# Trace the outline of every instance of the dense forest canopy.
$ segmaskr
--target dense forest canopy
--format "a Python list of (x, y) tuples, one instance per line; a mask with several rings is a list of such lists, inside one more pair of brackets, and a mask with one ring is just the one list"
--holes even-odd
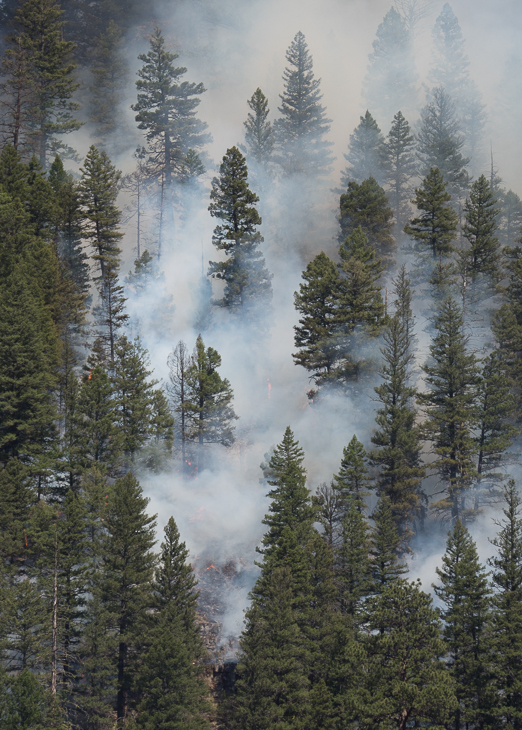
[(0, 728), (102, 730), (106, 728), (270, 730), (377, 728), (519, 729), (522, 725), (522, 499), (519, 490), (522, 402), (522, 187), (520, 176), (520, 8), (510, 1), (501, 15), (486, 0), (476, 3), (408, 0), (371, 5), (330, 0), (319, 10), (311, 3), (124, 2), (120, 0), (4, 0), (0, 7), (2, 38), (0, 84)]

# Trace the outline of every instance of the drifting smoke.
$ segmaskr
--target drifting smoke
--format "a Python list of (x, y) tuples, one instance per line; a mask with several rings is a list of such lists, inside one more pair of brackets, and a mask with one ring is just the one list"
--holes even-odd
[[(277, 118), (286, 50), (298, 29), (305, 34), (329, 119), (333, 119), (329, 136), (336, 160), (329, 178), (308, 192), (315, 203), (308, 216), (301, 216), (301, 182), (285, 182), (284, 190), (271, 180), (260, 180), (265, 193), (262, 203), (264, 243), (261, 248), (273, 277), (274, 295), (267, 338), (231, 323), (226, 311), (215, 312), (213, 326), (202, 335), (206, 345), (216, 348), (222, 357), (221, 376), (228, 378), (235, 392), (234, 409), (240, 418), (236, 428), (237, 441), (231, 449), (215, 449), (212, 464), (194, 479), (185, 479), (175, 471), (140, 476), (152, 512), (158, 512), (159, 534), (172, 513), (195, 561), (233, 562), (244, 577), (223, 598), (224, 635), (239, 633), (248, 593), (257, 575), (255, 546), (261, 541), (268, 502), (259, 464), (272, 446), (279, 443), (288, 424), (305, 451), (310, 489), (330, 479), (339, 466), (343, 448), (355, 433), (368, 447), (374, 421), (373, 382), (357, 383), (348, 395), (333, 395), (311, 407), (306, 394), (311, 385), (305, 370), (292, 364), (293, 326), (298, 322), (292, 299), (307, 261), (321, 250), (336, 255), (338, 197), (331, 190), (338, 185), (349, 137), (366, 108), (361, 91), (376, 30), (391, 5), (386, 0), (306, 0), (225, 2), (185, 2), (173, 12), (169, 3), (156, 4), (151, 28), (139, 29), (127, 44), (130, 83), (122, 107), (122, 127), (128, 135), (128, 149), (115, 155), (115, 163), (127, 173), (134, 169), (133, 151), (144, 142), (128, 107), (135, 101), (134, 74), (140, 63), (136, 55), (147, 51), (147, 35), (156, 21), (173, 49), (180, 53), (178, 63), (189, 68), (185, 79), (206, 85), (198, 113), (213, 136), (202, 190), (184, 203), (186, 209), (177, 211), (175, 229), (168, 232), (161, 257), (162, 276), (139, 295), (128, 292), (133, 334), (139, 334), (150, 355), (155, 377), (167, 380), (167, 356), (181, 339), (192, 349), (198, 333), (194, 328), (196, 301), (194, 293), (201, 278), (203, 251), (204, 271), (218, 255), (210, 243), (215, 222), (207, 212), (209, 184), (227, 148), (243, 143), (248, 99), (259, 86), (268, 97), (272, 121)], [(503, 135), (514, 119), (520, 120), (520, 106), (511, 108), (509, 119), (499, 119), (500, 92), (506, 105), (514, 95), (507, 80), (505, 63), (519, 56), (522, 6), (516, 0), (504, 1), (501, 11), (488, 0), (455, 0), (451, 3), (467, 41), (471, 72), (489, 106), (495, 164), (507, 185), (522, 193), (518, 162), (520, 150), (518, 139)], [(420, 576), (428, 590), (444, 547), (447, 526), (436, 525), (415, 545), (416, 557), (411, 560), (412, 577)], [(420, 79), (426, 79), (431, 57), (431, 28), (444, 3), (432, 2), (430, 15), (419, 25), (415, 46), (415, 65)], [(425, 361), (429, 340), (425, 304), (417, 299), (418, 363)], [(481, 517), (472, 529), (484, 559), (493, 551), (483, 536), (495, 533), (490, 514)], [(130, 270), (135, 254), (135, 223), (129, 220), (122, 272)], [(145, 219), (153, 232), (153, 209), (145, 209)], [(377, 119), (384, 134), (389, 130), (391, 119)], [(81, 136), (76, 146), (83, 153), (90, 142)], [(424, 105), (424, 89), (419, 88), (417, 110)], [(213, 281), (215, 298), (220, 290)]]

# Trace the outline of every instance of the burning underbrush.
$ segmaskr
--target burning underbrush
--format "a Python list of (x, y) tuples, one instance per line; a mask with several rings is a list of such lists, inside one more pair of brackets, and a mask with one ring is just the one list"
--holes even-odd
[(208, 554), (204, 556), (196, 556), (193, 565), (198, 580), (199, 600), (198, 622), (200, 626), (201, 635), (212, 663), (232, 659), (237, 655), (239, 638), (243, 623), (243, 612), (242, 607), (246, 604), (248, 592), (253, 584), (257, 571), (256, 565), (242, 557), (209, 558)]

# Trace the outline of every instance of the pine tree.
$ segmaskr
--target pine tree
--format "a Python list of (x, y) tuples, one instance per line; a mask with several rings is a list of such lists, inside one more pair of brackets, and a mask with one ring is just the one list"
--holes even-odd
[(361, 682), (367, 682), (368, 702), (363, 705), (361, 721), (370, 726), (380, 725), (404, 730), (414, 723), (434, 725), (443, 725), (448, 722), (456, 705), (452, 684), (441, 657), (445, 654), (445, 647), (441, 637), (441, 624), (437, 610), (432, 605), (432, 599), (420, 589), (420, 582), (412, 583), (402, 580), (388, 586), (377, 596), (369, 601), (369, 618), (365, 642), (367, 657), (365, 676)]
[(458, 219), (457, 215), (449, 204), (451, 197), (441, 172), (436, 168), (432, 168), (415, 192), (414, 202), (420, 214), (409, 221), (404, 228), (405, 233), (413, 237), (419, 250), (427, 249), (431, 251), (432, 256), (442, 261), (442, 257), (448, 257), (453, 251), (453, 242), (456, 237)]
[(205, 445), (218, 443), (224, 446), (230, 446), (234, 441), (234, 430), (233, 421), (238, 419), (232, 407), (233, 391), (228, 380), (220, 377), (218, 369), (221, 365), (221, 355), (212, 347), (205, 348), (202, 338), (198, 336), (191, 362), (186, 371), (187, 398), (183, 406), (186, 418), (186, 439), (198, 445), (198, 459), (200, 471), (203, 463), (203, 454), (202, 450)]
[(263, 600), (255, 601), (246, 614), (246, 625), (240, 641), (241, 653), (237, 669), (236, 696), (232, 713), (232, 726), (246, 730), (267, 730), (277, 727), (293, 730), (303, 730), (307, 727), (310, 710), (307, 647), (297, 624), (293, 606), (292, 574), (287, 566), (277, 567), (267, 575), (264, 590)]
[(341, 176), (341, 187), (346, 188), (350, 182), (355, 182), (360, 184), (372, 176), (380, 184), (383, 179), (381, 166), (382, 148), (384, 140), (378, 125), (368, 110), (360, 118), (360, 122), (349, 139), (349, 147), (348, 154), (343, 155), (349, 164)]
[(488, 562), (493, 569), (492, 580), (495, 591), (492, 600), (491, 632), (490, 647), (492, 662), (491, 682), (495, 697), (492, 712), (495, 724), (509, 725), (514, 728), (520, 728), (522, 719), (522, 610), (522, 520), (520, 516), (521, 500), (514, 480), (510, 479), (504, 490), (503, 520), (497, 523), (500, 532), (491, 541), (499, 553)]
[[(0, 459), (3, 463), (15, 457), (28, 464), (35, 475), (40, 474), (40, 478), (55, 456), (56, 437), (55, 422), (57, 414), (52, 392), (57, 380), (58, 346), (57, 332), (43, 298), (22, 261), (3, 281), (0, 293)], [(4, 247), (4, 266), (7, 257)]]
[(469, 198), (465, 202), (464, 209), (465, 221), (462, 228), (463, 234), (467, 240), (470, 248), (463, 253), (466, 269), (474, 280), (479, 274), (487, 274), (494, 282), (500, 278), (499, 263), (500, 265), (499, 242), (495, 234), (497, 225), (496, 218), (499, 211), (495, 207), (496, 203), (488, 179), (483, 174), (471, 186)]
[(93, 309), (98, 329), (97, 343), (103, 354), (103, 364), (113, 363), (115, 359), (115, 351), (118, 340), (121, 336), (120, 331), (128, 322), (129, 316), (125, 311), (126, 299), (123, 286), (119, 284), (117, 269), (111, 264), (105, 264), (105, 270), (104, 277), (98, 283), (99, 302)]
[(108, 137), (116, 132), (119, 122), (118, 113), (123, 91), (127, 77), (127, 68), (122, 56), (123, 37), (122, 30), (112, 18), (103, 33), (99, 35), (92, 50), (92, 64), (91, 72), (94, 78), (93, 82), (90, 88), (91, 97), (90, 106), (90, 121), (96, 125), (95, 136), (101, 140), (101, 145), (106, 145)]
[(286, 175), (322, 176), (328, 173), (332, 160), (328, 150), (332, 143), (325, 141), (324, 136), (328, 133), (330, 120), (326, 118), (326, 109), (321, 105), (320, 80), (314, 77), (312, 60), (304, 34), (298, 31), (287, 51), (286, 58), (289, 65), (285, 70), (283, 76), (285, 87), (284, 93), (280, 96), (282, 104), (278, 109), (282, 116), (274, 124), (274, 129), (278, 154), (276, 158)]
[(402, 236), (403, 227), (411, 213), (410, 200), (413, 194), (412, 178), (416, 177), (418, 165), (415, 155), (415, 140), (410, 131), (409, 124), (400, 111), (394, 115), (391, 128), (383, 144), (381, 161), (387, 196), (394, 214), (396, 235), (398, 237)]
[(105, 468), (113, 467), (121, 452), (120, 432), (117, 426), (117, 407), (114, 397), (113, 388), (107, 373), (101, 366), (97, 365), (92, 370), (82, 386), (78, 400), (78, 440), (81, 448), (80, 455), (82, 466), (86, 469), (92, 467), (93, 463)]
[(100, 152), (95, 146), (91, 146), (84, 162), (84, 167), (79, 169), (82, 175), (79, 186), (80, 199), (84, 218), (83, 236), (90, 244), (95, 252), (92, 258), (99, 263), (102, 278), (104, 278), (107, 268), (111, 267), (117, 271), (119, 264), (119, 257), (121, 250), (118, 245), (123, 235), (119, 230), (119, 226), (121, 214), (115, 204), (118, 192), (121, 175), (112, 164), (106, 152)]
[(494, 189), (492, 185), (492, 190), (498, 198), (497, 203), (500, 208), (497, 235), (502, 247), (512, 247), (522, 228), (522, 201), (518, 195), (511, 190), (506, 191)]
[(356, 626), (360, 625), (363, 620), (365, 601), (372, 591), (372, 565), (369, 558), (371, 545), (370, 538), (370, 529), (366, 519), (358, 507), (356, 501), (352, 499), (348, 503), (342, 524), (342, 540), (336, 555), (335, 573), (339, 592), (340, 611), (350, 617)]
[(384, 191), (372, 176), (360, 184), (356, 182), (348, 182), (347, 192), (340, 197), (340, 210), (341, 240), (345, 241), (346, 237), (352, 235), (357, 228), (361, 228), (379, 258), (390, 261), (396, 245), (391, 233), (393, 214)]
[(377, 410), (376, 421), (377, 428), (372, 437), (372, 443), (377, 447), (369, 455), (372, 463), (381, 467), (377, 483), (379, 494), (384, 494), (389, 498), (394, 519), (404, 542), (407, 543), (412, 533), (411, 526), (412, 520), (419, 514), (421, 505), (420, 485), (425, 472), (420, 459), (421, 446), (419, 429), (415, 422), (416, 414), (414, 407), (416, 388), (411, 384), (414, 353), (411, 348), (411, 342), (403, 322), (399, 316), (395, 315), (383, 333), (384, 345), (381, 351), (384, 360), (380, 372), (383, 382), (374, 388), (380, 406)]
[[(35, 675), (25, 668), (16, 676), (8, 678), (0, 703), (0, 723), (5, 730), (40, 730), (51, 725), (46, 724), (52, 721), (49, 710), (50, 697)], [(54, 728), (58, 726), (53, 723)]]
[(334, 475), (332, 486), (338, 492), (342, 505), (343, 516), (350, 508), (352, 502), (360, 514), (366, 510), (365, 498), (370, 495), (371, 483), (367, 467), (368, 461), (367, 454), (363, 445), (354, 434), (347, 446), (343, 450), (343, 456), (338, 473)]
[(443, 604), (444, 636), (449, 653), (448, 666), (453, 679), (458, 705), (454, 712), (451, 726), (457, 730), (469, 723), (481, 725), (487, 721), (488, 706), (491, 701), (488, 674), (489, 649), (487, 636), (490, 616), (490, 591), (486, 572), (479, 562), (476, 545), (461, 521), (457, 519), (453, 531), (449, 533), (445, 554), (442, 559), (442, 567), (436, 570), (440, 584), (434, 584), (434, 591)]
[(287, 426), (281, 443), (276, 446), (268, 464), (268, 484), (273, 487), (267, 495), (272, 499), (268, 513), (261, 522), (269, 528), (263, 538), (261, 552), (265, 557), (265, 561), (274, 559), (279, 565), (285, 557), (285, 530), (294, 534), (298, 545), (302, 547), (310, 540), (315, 510), (311, 505), (309, 491), (306, 486), (306, 471), (302, 464), (304, 460), (304, 453), (290, 428)]
[(101, 547), (104, 558), (103, 571), (99, 577), (102, 600), (107, 613), (107, 624), (108, 635), (104, 638), (111, 650), (112, 669), (115, 675), (116, 703), (116, 715), (119, 722), (124, 722), (129, 712), (129, 692), (132, 686), (131, 662), (135, 661), (133, 650), (140, 640), (143, 627), (147, 620), (145, 611), (151, 604), (150, 587), (155, 561), (152, 551), (155, 541), (155, 517), (148, 516), (145, 511), (149, 500), (143, 497), (141, 486), (132, 474), (128, 473), (125, 477), (116, 481), (110, 493), (105, 522), (107, 532)]
[(469, 186), (469, 176), (465, 168), (469, 164), (469, 159), (460, 154), (465, 141), (459, 134), (459, 126), (453, 102), (443, 87), (438, 87), (432, 92), (433, 100), (426, 105), (421, 113), (421, 126), (417, 137), (419, 158), (422, 165), (422, 173), (427, 176), (432, 168), (438, 168), (447, 184), (452, 196), (457, 200), (463, 197), (464, 192)]
[(482, 135), (486, 121), (485, 106), (482, 102), (481, 94), (473, 81), (469, 78), (469, 61), (465, 48), (461, 30), (457, 19), (450, 5), (446, 3), (437, 19), (433, 29), (434, 49), (433, 67), (429, 75), (435, 86), (444, 88), (455, 104), (464, 135), (466, 150), (469, 151), (473, 167), (476, 167), (476, 158), (479, 151)]
[(329, 379), (339, 359), (339, 344), (336, 336), (338, 303), (337, 296), (339, 277), (335, 264), (323, 251), (308, 264), (302, 275), (304, 282), (299, 284), (299, 292), (294, 292), (294, 304), (300, 315), (299, 324), (294, 327), (295, 334), (294, 343), (299, 351), (293, 354), (294, 362), (304, 367), (313, 374), (312, 378), (318, 384)]
[(392, 6), (377, 29), (376, 38), (373, 42), (373, 51), (369, 56), (368, 74), (365, 79), (365, 96), (369, 107), (377, 111), (380, 117), (390, 121), (397, 109), (411, 110), (415, 107), (416, 88), (415, 90), (416, 74), (414, 69), (412, 39), (405, 22), (396, 9)]
[(186, 452), (188, 422), (185, 406), (188, 400), (189, 394), (187, 379), (187, 372), (191, 364), (191, 357), (185, 343), (180, 340), (168, 357), (167, 364), (169, 371), (169, 382), (166, 386), (166, 390), (168, 395), (171, 408), (175, 416), (175, 427), (176, 443), (181, 445), (182, 466), (184, 471), (187, 463), (187, 450)]
[(249, 160), (251, 157), (252, 162), (264, 168), (270, 163), (274, 148), (275, 138), (272, 125), (267, 119), (269, 113), (268, 100), (259, 87), (247, 102), (250, 109), (247, 119), (244, 123), (245, 131), (246, 155)]
[(173, 201), (173, 183), (185, 174), (188, 150), (198, 151), (211, 140), (206, 131), (207, 125), (196, 117), (196, 110), (200, 102), (199, 96), (205, 91), (203, 84), (180, 80), (188, 70), (184, 67), (175, 67), (174, 62), (179, 56), (167, 50), (161, 29), (156, 26), (150, 38), (150, 49), (147, 54), (141, 54), (137, 57), (145, 64), (138, 70), (137, 91), (137, 102), (130, 107), (137, 113), (135, 119), (138, 123), (138, 128), (145, 131), (148, 146), (146, 152), (148, 159), (146, 165), (149, 177), (155, 180), (159, 191), (159, 229), (158, 256), (160, 258), (165, 226), (174, 224)]
[(477, 487), (476, 510), (479, 502), (484, 497), (480, 493), (482, 488), (494, 493), (494, 484), (503, 478), (502, 469), (503, 465), (506, 460), (506, 451), (519, 431), (512, 423), (516, 404), (514, 396), (510, 391), (509, 382), (506, 376), (505, 366), (499, 353), (494, 351), (484, 362), (478, 385), (478, 392), (477, 403), (478, 407), (477, 464), (478, 482)]
[(385, 309), (381, 293), (381, 288), (378, 283), (385, 265), (377, 258), (373, 249), (369, 246), (367, 238), (361, 227), (357, 227), (352, 234), (348, 235), (345, 241), (341, 246), (339, 252), (341, 261), (338, 265), (340, 275), (339, 294), (339, 307), (338, 322), (346, 334), (353, 334), (357, 327), (362, 327), (370, 335), (376, 335), (384, 323)]
[(36, 494), (31, 485), (30, 472), (29, 468), (23, 465), (19, 459), (15, 458), (9, 460), (0, 470), (0, 554), (4, 565), (9, 566), (16, 564), (16, 560), (26, 552), (26, 536), (25, 531), (27, 516), (31, 507), (36, 501)]
[(371, 563), (372, 593), (381, 594), (385, 589), (401, 580), (400, 576), (407, 572), (406, 566), (399, 561), (398, 557), (401, 547), (401, 537), (395, 525), (391, 503), (388, 497), (381, 496), (371, 516), (374, 524), (371, 536), (370, 554), (372, 559)]
[(136, 82), (138, 93), (137, 103), (131, 107), (137, 113), (135, 118), (139, 128), (146, 131), (149, 159), (157, 177), (164, 174), (166, 186), (169, 187), (175, 178), (189, 149), (198, 150), (209, 141), (209, 135), (205, 133), (206, 124), (197, 119), (195, 112), (200, 102), (198, 96), (205, 92), (202, 82), (198, 84), (180, 80), (188, 70), (183, 67), (174, 67), (173, 62), (178, 58), (178, 54), (169, 52), (165, 46), (165, 41), (160, 28), (156, 26), (150, 38), (150, 49), (147, 54), (141, 54), (137, 57), (145, 64), (138, 71), (139, 78)]
[[(142, 346), (138, 338), (131, 342), (123, 335), (116, 344), (114, 366), (111, 372), (111, 377), (115, 402), (117, 407), (117, 424), (120, 434), (121, 444), (125, 457), (131, 464), (135, 463), (138, 454), (152, 437), (154, 428), (153, 419), (154, 414), (153, 410), (156, 392), (154, 388), (158, 381), (148, 379), (151, 373), (148, 369), (148, 353)], [(171, 414), (167, 414), (166, 422), (160, 427), (166, 432), (165, 436), (169, 439), (168, 432), (172, 430), (173, 420)], [(157, 405), (161, 407), (159, 401)]]
[(136, 724), (148, 730), (152, 730), (160, 726), (180, 729), (186, 727), (192, 730), (203, 730), (209, 726), (210, 705), (208, 701), (208, 688), (202, 678), (202, 666), (198, 663), (205, 653), (196, 622), (197, 593), (195, 589), (196, 583), (191, 566), (187, 563), (188, 555), (185, 544), (181, 542), (177, 526), (171, 516), (165, 528), (165, 539), (161, 546), (161, 553), (153, 584), (156, 600), (153, 626), (145, 637), (145, 650), (136, 675), (134, 687), (138, 694)]
[(65, 266), (69, 276), (74, 283), (77, 294), (84, 301), (88, 298), (90, 280), (90, 273), (86, 254), (83, 249), (81, 224), (82, 218), (80, 199), (78, 186), (71, 173), (66, 173), (61, 158), (57, 155), (49, 170), (49, 181), (56, 197), (56, 214), (53, 222), (57, 241), (58, 256)]
[[(15, 22), (16, 34), (10, 38), (12, 45), (25, 53), (24, 70), (17, 64), (17, 82), (22, 82), (22, 92), (29, 107), (25, 115), (26, 119), (25, 142), (37, 155), (42, 168), (46, 169), (48, 158), (52, 159), (59, 150), (72, 152), (58, 137), (79, 129), (83, 125), (73, 116), (80, 106), (71, 99), (79, 86), (73, 75), (76, 65), (72, 59), (75, 44), (63, 38), (64, 22), (62, 18), (63, 12), (58, 3), (53, 0), (27, 0), (17, 11)], [(23, 134), (23, 127), (15, 123)]]
[(425, 437), (433, 443), (433, 451), (436, 456), (433, 467), (445, 486), (446, 496), (433, 506), (440, 511), (451, 513), (452, 518), (458, 518), (460, 514), (466, 515), (466, 493), (476, 476), (474, 460), (476, 449), (472, 433), (477, 421), (475, 387), (477, 380), (477, 363), (474, 354), (468, 352), (466, 338), (463, 332), (463, 315), (455, 301), (451, 297), (442, 303), (434, 319), (435, 333), (430, 347), (431, 361), (422, 368), (426, 375), (427, 392), (418, 394), (418, 401), (425, 407), (427, 419), (423, 425)]
[(255, 207), (260, 198), (250, 190), (248, 183), (248, 173), (245, 159), (237, 147), (231, 147), (227, 152), (220, 167), (220, 177), (213, 180), (209, 208), (210, 214), (224, 222), (214, 229), (212, 241), (217, 250), (225, 252), (227, 259), (223, 262), (210, 262), (209, 275), (225, 282), (224, 297), (217, 303), (244, 318), (260, 321), (272, 297), (271, 276), (265, 266), (265, 261), (258, 247), (264, 241), (261, 235), (256, 229), (261, 223), (261, 219)]
[(16, 150), (22, 152), (28, 152), (30, 148), (30, 124), (33, 117), (32, 110), (35, 103), (36, 90), (31, 74), (30, 52), (22, 46), (20, 36), (11, 40), (11, 46), (6, 49), (1, 66), (3, 79), (0, 85), (0, 117), (1, 139), (3, 145), (11, 145)]

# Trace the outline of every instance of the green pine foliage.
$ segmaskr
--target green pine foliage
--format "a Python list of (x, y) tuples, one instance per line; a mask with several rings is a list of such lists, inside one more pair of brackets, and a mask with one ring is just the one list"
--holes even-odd
[(357, 228), (361, 228), (378, 257), (391, 262), (396, 244), (391, 234), (393, 223), (393, 212), (389, 205), (385, 192), (372, 176), (360, 184), (353, 181), (348, 183), (347, 192), (340, 196), (340, 210), (341, 240), (344, 241), (347, 237), (352, 235)]
[(92, 258), (99, 264), (101, 277), (105, 278), (106, 271), (110, 266), (117, 271), (121, 250), (118, 246), (123, 234), (119, 229), (121, 213), (116, 206), (116, 199), (120, 185), (121, 174), (112, 164), (106, 152), (100, 151), (93, 144), (90, 148), (85, 160), (83, 168), (80, 168), (81, 178), (79, 185), (80, 200), (84, 221), (82, 229), (82, 236), (84, 240), (88, 241), (94, 252)]
[(438, 584), (433, 585), (435, 593), (443, 604), (444, 636), (448, 651), (447, 663), (453, 679), (458, 704), (452, 714), (451, 727), (457, 730), (467, 723), (483, 724), (488, 722), (489, 710), (492, 700), (492, 688), (488, 681), (489, 671), (486, 661), (490, 651), (489, 632), (491, 594), (486, 571), (479, 561), (475, 543), (461, 521), (457, 519), (453, 531), (449, 533), (441, 568), (437, 568)]
[(220, 177), (213, 180), (209, 209), (211, 215), (223, 221), (214, 230), (212, 241), (218, 251), (223, 251), (227, 257), (226, 261), (210, 262), (209, 273), (212, 277), (225, 282), (223, 298), (217, 302), (219, 306), (224, 307), (248, 321), (252, 319), (259, 322), (260, 326), (267, 326), (263, 321), (272, 296), (271, 275), (266, 268), (264, 259), (258, 247), (264, 240), (257, 228), (262, 222), (255, 206), (260, 198), (249, 188), (246, 160), (237, 147), (232, 147), (227, 151), (220, 166)]
[(284, 93), (280, 95), (281, 105), (278, 109), (282, 116), (273, 123), (277, 150), (276, 161), (280, 164), (285, 175), (321, 176), (329, 172), (332, 160), (329, 149), (332, 144), (324, 139), (329, 130), (330, 120), (326, 118), (326, 109), (321, 103), (320, 80), (315, 78), (313, 70), (313, 61), (303, 33), (299, 31), (295, 36), (286, 53), (286, 59), (289, 65), (283, 73)]
[(444, 497), (432, 507), (457, 519), (461, 513), (464, 519), (468, 510), (473, 510), (473, 505), (466, 504), (466, 493), (476, 477), (475, 455), (476, 447), (473, 437), (473, 431), (477, 422), (477, 413), (475, 399), (475, 388), (477, 381), (477, 362), (474, 354), (469, 352), (464, 332), (462, 311), (453, 299), (449, 298), (442, 303), (434, 319), (435, 333), (430, 349), (431, 359), (422, 369), (426, 374), (427, 392), (418, 394), (418, 401), (424, 406), (427, 418), (423, 425), (424, 437), (433, 443), (433, 451), (436, 457), (432, 467), (444, 485)]
[(415, 139), (403, 114), (399, 111), (394, 116), (390, 130), (383, 144), (381, 162), (383, 170), (384, 180), (387, 196), (395, 217), (395, 235), (400, 239), (405, 224), (411, 213), (410, 201), (413, 195), (413, 179), (417, 176), (418, 164), (415, 154)]
[(333, 477), (332, 488), (337, 491), (342, 507), (342, 512), (345, 514), (353, 503), (360, 514), (367, 509), (365, 500), (370, 494), (372, 481), (368, 473), (368, 457), (363, 445), (354, 434), (347, 446), (343, 450), (343, 455), (339, 470)]
[(452, 195), (457, 200), (462, 198), (469, 185), (469, 175), (466, 168), (470, 160), (464, 157), (461, 152), (464, 142), (459, 133), (459, 126), (453, 101), (443, 87), (438, 87), (432, 91), (432, 99), (421, 112), (421, 126), (418, 136), (418, 153), (424, 176), (428, 175), (432, 168), (437, 168), (440, 172)]
[(463, 254), (465, 268), (473, 280), (480, 274), (485, 274), (494, 281), (498, 281), (501, 275), (499, 266), (500, 262), (500, 249), (499, 242), (495, 234), (497, 226), (496, 218), (499, 211), (495, 206), (496, 202), (488, 180), (482, 174), (471, 186), (469, 197), (464, 206), (464, 213), (465, 221), (462, 228), (463, 234), (468, 241), (469, 247)]
[(95, 136), (100, 139), (100, 145), (105, 147), (107, 138), (114, 134), (118, 128), (119, 124), (120, 111), (119, 107), (122, 99), (123, 90), (127, 79), (127, 67), (122, 57), (123, 35), (122, 30), (112, 18), (106, 28), (98, 37), (92, 51), (92, 65), (91, 72), (94, 78), (90, 90), (91, 95), (90, 106), (90, 121), (96, 125)]
[(396, 527), (391, 503), (388, 497), (381, 496), (371, 516), (374, 524), (371, 534), (370, 554), (372, 559), (371, 564), (372, 593), (381, 594), (385, 589), (401, 580), (401, 576), (407, 571), (405, 564), (399, 561), (399, 556), (401, 549), (401, 536)]
[(341, 176), (341, 185), (344, 190), (351, 181), (359, 184), (372, 177), (380, 184), (383, 178), (381, 164), (383, 138), (380, 128), (371, 113), (367, 110), (364, 116), (360, 116), (360, 123), (350, 136), (348, 153), (343, 155), (349, 164)]
[(522, 589), (522, 520), (520, 514), (521, 500), (514, 480), (510, 479), (504, 488), (503, 511), (504, 518), (497, 524), (499, 529), (497, 534), (491, 541), (498, 554), (489, 561), (492, 571), (493, 593), (490, 635), (491, 667), (491, 681), (494, 697), (491, 713), (496, 723), (518, 727), (522, 717), (522, 669), (521, 665), (522, 617), (521, 611)]
[(75, 64), (73, 58), (75, 43), (64, 39), (64, 28), (63, 11), (58, 3), (53, 0), (27, 0), (18, 9), (15, 19), (15, 34), (10, 37), (10, 43), (17, 58), (10, 71), (15, 74), (11, 77), (12, 87), (16, 90), (19, 103), (14, 105), (10, 113), (10, 124), (14, 146), (24, 145), (36, 155), (43, 170), (58, 151), (75, 154), (59, 137), (64, 134), (78, 130), (83, 124), (74, 117), (80, 106), (72, 98), (79, 86), (74, 77)]
[(299, 324), (294, 327), (294, 343), (298, 351), (293, 356), (295, 364), (300, 365), (308, 370), (317, 384), (329, 379), (340, 358), (337, 330), (339, 275), (335, 263), (322, 251), (307, 266), (302, 275), (303, 282), (299, 286), (299, 292), (294, 293), (295, 308), (300, 314)]
[(259, 87), (258, 87), (247, 103), (251, 111), (248, 114), (247, 119), (244, 123), (245, 131), (245, 141), (247, 158), (259, 166), (266, 168), (270, 162), (273, 154), (275, 142), (275, 137), (272, 125), (267, 119), (269, 113), (268, 100)]

